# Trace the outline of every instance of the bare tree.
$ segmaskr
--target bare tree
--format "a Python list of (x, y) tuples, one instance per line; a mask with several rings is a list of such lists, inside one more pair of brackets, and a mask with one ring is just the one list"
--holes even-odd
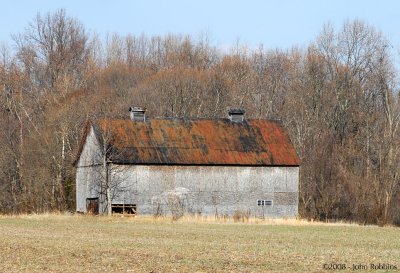
[(61, 9), (52, 14), (49, 13), (42, 17), (39, 13), (23, 34), (15, 35), (14, 39), (17, 45), (17, 56), (24, 70), (38, 89), (42, 91), (63, 92), (75, 88), (80, 88), (85, 81), (85, 74), (87, 65), (90, 55), (88, 37), (83, 27), (77, 20), (66, 16), (65, 10)]

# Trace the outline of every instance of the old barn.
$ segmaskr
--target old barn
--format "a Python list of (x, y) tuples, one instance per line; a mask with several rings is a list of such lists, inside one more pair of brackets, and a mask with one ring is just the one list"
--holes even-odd
[(206, 215), (232, 215), (237, 212), (244, 212), (256, 217), (295, 217), (298, 211), (299, 159), (287, 134), (279, 122), (260, 119), (246, 119), (242, 110), (230, 110), (226, 119), (206, 119), (146, 118), (144, 109), (134, 106), (130, 111), (130, 119), (103, 119), (87, 123), (76, 162), (76, 204), (78, 212), (104, 213), (108, 211), (155, 215), (188, 213)]

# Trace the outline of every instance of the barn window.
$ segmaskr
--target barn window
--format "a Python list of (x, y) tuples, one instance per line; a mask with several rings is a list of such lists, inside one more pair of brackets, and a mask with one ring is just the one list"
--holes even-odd
[(137, 207), (137, 205), (135, 204), (112, 204), (112, 213), (129, 214), (136, 215)]
[(261, 199), (257, 200), (257, 205), (260, 206), (272, 206), (273, 204), (272, 200), (259, 200)]

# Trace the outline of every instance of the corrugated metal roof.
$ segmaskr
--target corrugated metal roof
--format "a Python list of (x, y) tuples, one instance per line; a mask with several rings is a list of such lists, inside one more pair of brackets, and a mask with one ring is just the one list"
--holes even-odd
[(94, 124), (96, 135), (100, 138), (105, 135), (112, 152), (108, 155), (111, 161), (122, 164), (166, 164), (189, 165), (224, 165), (287, 166), (299, 166), (299, 159), (293, 146), (287, 134), (279, 122), (267, 120), (248, 120), (238, 123), (231, 122), (227, 119), (217, 119), (213, 120), (199, 119), (194, 120), (182, 119), (151, 119), (144, 122), (135, 122), (128, 119), (103, 119)]

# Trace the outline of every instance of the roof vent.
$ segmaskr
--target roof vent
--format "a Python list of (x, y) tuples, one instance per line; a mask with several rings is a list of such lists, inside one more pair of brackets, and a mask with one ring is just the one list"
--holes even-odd
[(141, 107), (131, 107), (129, 108), (130, 116), (131, 120), (134, 121), (145, 121), (145, 113), (146, 109)]
[(233, 122), (243, 122), (244, 118), (244, 116), (245, 110), (241, 109), (230, 109), (228, 113), (229, 115), (229, 119)]

